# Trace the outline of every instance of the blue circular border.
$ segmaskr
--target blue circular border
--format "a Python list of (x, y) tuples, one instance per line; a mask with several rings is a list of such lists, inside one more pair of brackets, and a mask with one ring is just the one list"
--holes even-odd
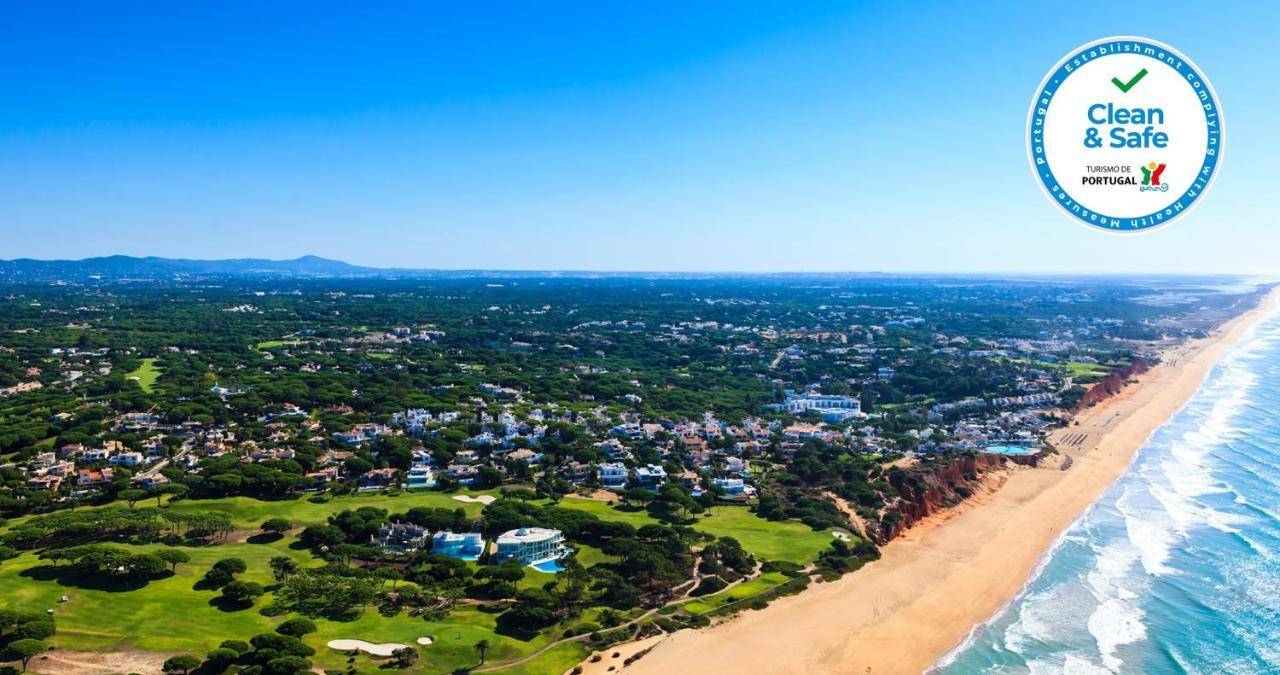
[[(1071, 52), (1047, 75), (1033, 99), (1027, 129), (1028, 153), (1032, 169), (1050, 201), (1065, 213), (1092, 228), (1114, 233), (1143, 232), (1166, 224), (1187, 213), (1210, 188), (1222, 155), (1225, 127), (1221, 110), (1212, 87), (1194, 63), (1172, 47), (1149, 39), (1119, 36), (1091, 42)], [(1061, 184), (1054, 175), (1047, 160), (1037, 166), (1036, 159), (1044, 156), (1043, 131), (1037, 145), (1035, 129), (1043, 130), (1045, 119), (1057, 90), (1072, 74), (1066, 67), (1076, 59), (1099, 46), (1126, 43), (1163, 52), (1179, 58), (1189, 71), (1183, 79), (1199, 97), (1200, 90), (1206, 94), (1202, 104), (1207, 123), (1213, 122), (1210, 115), (1216, 116), (1217, 137), (1216, 152), (1210, 153), (1212, 134), (1206, 139), (1205, 159), (1197, 175), (1204, 175), (1202, 189), (1194, 187), (1202, 182), (1199, 178), (1179, 197), (1158, 210), (1146, 215), (1121, 218), (1100, 213), (1082, 206), (1083, 213), (1074, 212), (1063, 203), (1068, 201), (1080, 204)], [(1140, 51), (1113, 51), (1086, 60), (1090, 62), (1111, 56), (1128, 54), (1146, 57), (1165, 65), (1164, 61)], [(1126, 227), (1112, 227), (1097, 221), (1104, 220), (1117, 222), (1146, 220), (1148, 224)], [(1164, 213), (1180, 204), (1182, 208), (1171, 214)], [(1197, 89), (1196, 82), (1203, 86)]]

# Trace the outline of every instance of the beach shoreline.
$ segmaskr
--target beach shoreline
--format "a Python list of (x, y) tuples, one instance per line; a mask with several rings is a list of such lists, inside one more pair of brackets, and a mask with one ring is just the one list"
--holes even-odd
[[(708, 629), (683, 631), (645, 644), (648, 654), (623, 669), (620, 659), (607, 664), (629, 673), (706, 672), (765, 673), (920, 673), (931, 668), (1017, 597), (1061, 536), (1127, 469), (1153, 432), (1186, 405), (1223, 353), (1280, 304), (1280, 289), (1273, 289), (1255, 306), (1223, 324), (1208, 337), (1183, 343), (1162, 353), (1161, 362), (1113, 397), (1081, 413), (1049, 439), (1061, 452), (1039, 468), (1009, 468), (1000, 478), (1003, 484), (924, 520), (882, 548), (883, 558), (837, 581), (815, 585), (800, 594), (777, 600), (764, 610), (748, 612)], [(631, 645), (621, 645), (610, 650), (629, 655)], [(1070, 469), (1060, 466), (1070, 456)]]

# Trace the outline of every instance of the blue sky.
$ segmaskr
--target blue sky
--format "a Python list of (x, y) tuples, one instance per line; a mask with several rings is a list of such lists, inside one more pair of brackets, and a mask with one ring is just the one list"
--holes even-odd
[[(1275, 3), (1215, 7), (1216, 3), (871, 3), (457, 3), (353, 4), (303, 3), (108, 3), (8, 2), (0, 11), (0, 257), (74, 258), (115, 253), (210, 258), (321, 255), (367, 265), (448, 268), (645, 270), (1127, 271), (1274, 272), (1280, 243), (1272, 202), (1280, 193), (1275, 169), (1280, 9)], [(1056, 211), (1042, 196), (1027, 166), (1024, 129), (1029, 101), (1045, 72), (1071, 48), (1098, 37), (1128, 33), (1169, 42), (1208, 73), (1224, 109), (1227, 138), (1223, 168), (1211, 193), (1193, 213), (1159, 232), (1123, 237), (1090, 231)]]

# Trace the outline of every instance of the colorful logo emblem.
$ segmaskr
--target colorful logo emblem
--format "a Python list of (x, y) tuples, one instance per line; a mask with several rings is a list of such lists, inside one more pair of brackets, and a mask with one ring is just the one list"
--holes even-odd
[(1161, 183), (1160, 179), (1162, 174), (1166, 167), (1163, 163), (1150, 162), (1146, 165), (1139, 168), (1143, 175), (1141, 188), (1145, 190), (1154, 190), (1167, 191), (1169, 185)]
[(1069, 53), (1046, 76), (1033, 100), (1028, 121), (1028, 154), (1037, 179), (1049, 200), (1073, 219), (1097, 229), (1112, 232), (1140, 232), (1163, 226), (1186, 213), (1203, 199), (1219, 169), (1223, 147), (1223, 118), (1216, 96), (1202, 72), (1182, 53), (1152, 39), (1133, 37), (1113, 37), (1091, 42)]

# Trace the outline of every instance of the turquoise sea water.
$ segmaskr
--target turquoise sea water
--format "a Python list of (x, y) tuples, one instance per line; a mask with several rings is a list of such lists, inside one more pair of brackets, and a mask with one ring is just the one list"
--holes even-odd
[(1272, 315), (1222, 357), (1188, 405), (1155, 433), (1139, 452), (1128, 472), (1062, 536), (1020, 596), (973, 634), (967, 643), (938, 663), (943, 673), (1280, 673), (1280, 318)]

